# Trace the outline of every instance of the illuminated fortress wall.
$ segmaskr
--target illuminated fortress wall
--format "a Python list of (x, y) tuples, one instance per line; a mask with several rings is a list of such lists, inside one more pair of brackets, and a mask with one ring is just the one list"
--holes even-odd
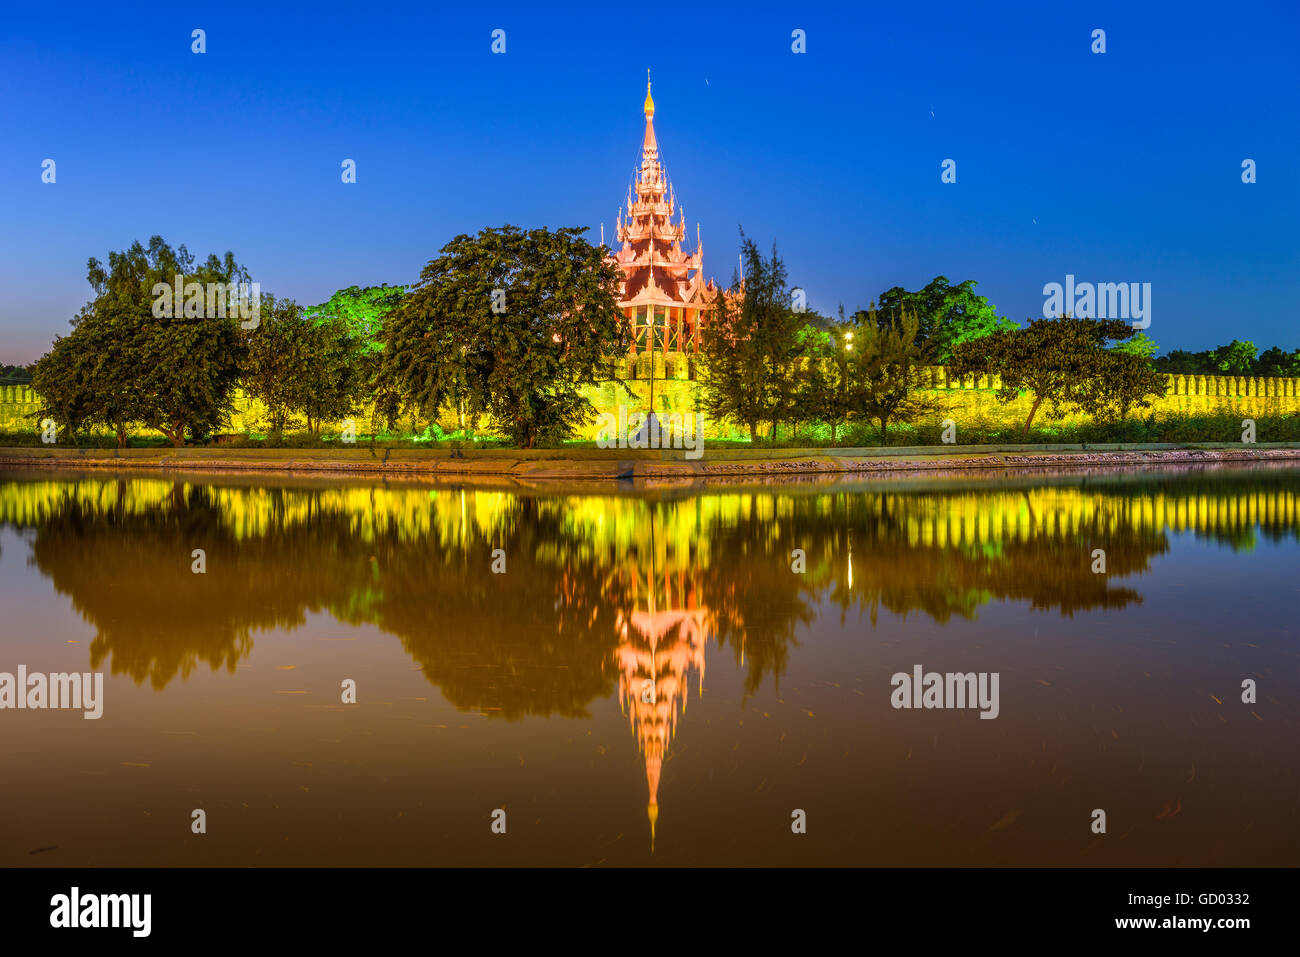
[[(1166, 397), (1153, 402), (1153, 413), (1213, 414), (1222, 412), (1250, 416), (1300, 413), (1300, 379), (1244, 376), (1169, 375)], [(929, 391), (939, 399), (943, 411), (938, 418), (952, 418), (960, 425), (979, 421), (1011, 425), (1022, 424), (1033, 401), (1026, 395), (1006, 405), (996, 401), (997, 377), (961, 382), (949, 377), (944, 367), (931, 367), (924, 372)], [(619, 405), (638, 415), (648, 410), (651, 381), (650, 355), (628, 356), (619, 371), (628, 389), (611, 380), (586, 391), (597, 411), (617, 414)], [(689, 377), (694, 371), (685, 353), (654, 356), (654, 387), (656, 411), (662, 414), (671, 412), (692, 413), (697, 409), (701, 385)], [(36, 431), (40, 400), (30, 386), (0, 386), (0, 431)], [(237, 392), (229, 429), (230, 433), (265, 432), (266, 412), (259, 402)], [(742, 427), (706, 420), (706, 438), (748, 435)], [(1073, 415), (1054, 419), (1046, 406), (1035, 417), (1035, 425), (1049, 426), (1087, 420), (1085, 415)], [(355, 417), (359, 433), (369, 432), (369, 416), (364, 411)], [(448, 432), (457, 426), (453, 415), (439, 421)], [(327, 435), (341, 430), (340, 422), (325, 425)], [(597, 428), (594, 420), (587, 430), (586, 438), (594, 438)]]
[[(1300, 379), (1241, 376), (1169, 375), (1166, 396), (1152, 402), (1151, 413), (1211, 414), (1226, 413), (1247, 417), (1300, 413)], [(1026, 394), (1007, 404), (997, 402), (998, 377), (961, 381), (949, 377), (945, 367), (929, 367), (922, 376), (930, 394), (938, 400), (942, 411), (935, 419), (952, 418), (960, 425), (981, 422), (1020, 426), (1028, 416), (1033, 399)], [(688, 379), (691, 371), (686, 355), (655, 356), (655, 411), (689, 413), (697, 409), (700, 384)], [(649, 409), (650, 377), (650, 356), (642, 354), (628, 357), (620, 371), (633, 395), (612, 381), (588, 392), (588, 396), (599, 412), (615, 413), (620, 404), (639, 414)], [(1087, 421), (1089, 417), (1081, 414), (1054, 417), (1045, 405), (1034, 418), (1035, 426), (1050, 426)], [(749, 433), (743, 427), (706, 421), (706, 438), (719, 438), (733, 432), (738, 438)], [(592, 424), (589, 437), (596, 435)]]

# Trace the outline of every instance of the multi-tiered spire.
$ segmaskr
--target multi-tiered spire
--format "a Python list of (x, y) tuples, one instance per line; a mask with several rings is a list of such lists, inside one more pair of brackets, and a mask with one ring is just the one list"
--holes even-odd
[(646, 123), (639, 171), (616, 220), (617, 238), (622, 247), (612, 257), (624, 275), (620, 306), (636, 326), (638, 348), (688, 352), (694, 348), (700, 317), (717, 295), (716, 287), (702, 278), (702, 248), (697, 225), (695, 250), (692, 254), (681, 247), (686, 238), (686, 218), (662, 166), (653, 122), (655, 106), (648, 77), (644, 109)]

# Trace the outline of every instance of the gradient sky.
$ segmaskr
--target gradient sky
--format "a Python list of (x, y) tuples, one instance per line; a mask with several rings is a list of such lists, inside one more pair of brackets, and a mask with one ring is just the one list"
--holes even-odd
[[(285, 14), (264, 3), (10, 5), (0, 29), (0, 363), (34, 360), (90, 295), (85, 261), (158, 234), (200, 256), (232, 250), (267, 291), (315, 304), (343, 285), (411, 282), (450, 237), (492, 225), (606, 227), (607, 236), (639, 155), (646, 67), (653, 71), (657, 131), (664, 161), (692, 226), (701, 224), (707, 274), (729, 283), (736, 261), (739, 225), (766, 249), (774, 241), (813, 309), (857, 309), (894, 284), (916, 289), (936, 275), (975, 280), (1003, 314), (1019, 321), (1043, 313), (1043, 285), (1074, 274), (1080, 282), (1152, 282), (1152, 337), (1164, 348), (1202, 349), (1237, 338), (1300, 347), (1294, 297), (1300, 286), (1300, 65), (1300, 5), (1288, 0), (1237, 5), (1109, 3), (947, 4), (570, 4), (551, 16), (531, 4), (304, 4)], [(357, 160), (357, 184), (340, 183), (342, 159)], [(207, 30), (207, 54), (190, 53), (193, 28)], [(490, 32), (507, 30), (507, 54), (492, 55)], [(1242, 159), (1257, 160), (1258, 183), (1241, 183)], [(940, 183), (943, 159), (957, 160), (957, 184)], [(1107, 53), (1090, 53), (1092, 29), (1106, 29)], [(807, 54), (790, 52), (792, 29), (807, 31)], [(57, 160), (57, 184), (41, 183), (41, 161)]]

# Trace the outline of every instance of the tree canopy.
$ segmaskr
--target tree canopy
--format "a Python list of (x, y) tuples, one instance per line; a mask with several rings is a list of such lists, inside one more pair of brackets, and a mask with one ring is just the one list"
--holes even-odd
[(958, 376), (996, 375), (1000, 378), (999, 401), (1009, 402), (1028, 390), (1034, 397), (1023, 429), (1027, 435), (1039, 407), (1046, 402), (1056, 415), (1073, 408), (1100, 415), (1113, 408), (1122, 416), (1133, 406), (1147, 404), (1148, 395), (1164, 395), (1164, 382), (1144, 356), (1106, 349), (1109, 341), (1129, 339), (1135, 332), (1126, 321), (1065, 317), (1054, 319), (1030, 319), (1025, 327), (998, 331), (978, 340), (957, 345), (949, 370)]
[[(945, 276), (937, 276), (921, 290), (913, 293), (897, 286), (881, 294), (875, 314), (878, 322), (885, 325), (899, 321), (905, 312), (915, 316), (918, 324), (917, 344), (925, 346), (932, 361), (945, 365), (951, 358), (953, 349), (960, 344), (987, 336), (995, 331), (1017, 328), (1016, 323), (996, 314), (996, 308), (986, 297), (975, 294), (976, 280), (967, 280), (953, 287)], [(854, 319), (860, 323), (866, 319), (867, 312), (859, 310)]]
[(704, 326), (701, 347), (701, 379), (706, 388), (702, 401), (706, 412), (716, 418), (728, 418), (748, 426), (753, 441), (760, 422), (776, 424), (795, 415), (797, 377), (793, 374), (801, 356), (802, 331), (807, 323), (805, 317), (794, 309), (785, 266), (774, 246), (770, 258), (764, 259), (756, 244), (741, 231), (741, 243), (745, 272), (743, 285), (737, 278), (729, 294), (719, 294)]
[(586, 228), (532, 229), (507, 226), (455, 237), (422, 271), (421, 279), (383, 323), (379, 385), (402, 407), (432, 419), (444, 404), (456, 403), (471, 415), (486, 413), (500, 429), (522, 448), (565, 438), (595, 413), (579, 387), (596, 382), (629, 347), (630, 330), (617, 305), (619, 272), (604, 260), (604, 252), (581, 237)]
[(336, 291), (327, 302), (305, 309), (306, 317), (318, 322), (333, 319), (340, 320), (348, 336), (360, 343), (360, 350), (364, 355), (382, 351), (383, 345), (381, 334), (384, 318), (400, 305), (407, 291), (407, 287), (384, 285), (361, 287), (355, 285)]
[[(96, 294), (73, 321), (73, 333), (60, 339), (33, 367), (33, 385), (49, 404), (49, 413), (70, 426), (99, 422), (115, 426), (121, 444), (129, 421), (159, 430), (176, 446), (213, 431), (229, 407), (242, 353), (238, 327), (239, 315), (226, 290), (230, 284), (248, 280), (247, 272), (228, 251), (222, 259), (213, 254), (199, 265), (183, 244), (174, 250), (159, 236), (153, 236), (147, 248), (135, 241), (127, 250), (110, 252), (108, 268), (95, 258), (88, 260), (87, 279)], [(184, 302), (172, 303), (171, 291), (178, 281), (185, 292)], [(155, 308), (164, 287), (169, 308)]]

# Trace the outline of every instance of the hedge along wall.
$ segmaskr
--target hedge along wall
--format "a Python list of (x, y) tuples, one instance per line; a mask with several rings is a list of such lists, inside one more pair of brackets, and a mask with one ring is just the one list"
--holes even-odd
[[(1166, 397), (1153, 401), (1153, 413), (1211, 414), (1225, 412), (1249, 417), (1270, 414), (1300, 413), (1300, 379), (1238, 376), (1170, 375)], [(958, 424), (981, 421), (1020, 425), (1027, 416), (1033, 399), (1026, 395), (1006, 404), (996, 401), (997, 376), (959, 382), (942, 367), (930, 367), (923, 372), (925, 392), (937, 400), (942, 412), (936, 418), (953, 418)], [(598, 411), (617, 416), (620, 405), (635, 419), (649, 410), (650, 356), (639, 355), (620, 362), (619, 371), (631, 392), (611, 380), (587, 390), (588, 398)], [(681, 353), (655, 357), (655, 406), (658, 413), (694, 414), (699, 404), (700, 384), (690, 377), (695, 373), (691, 359)], [(30, 386), (0, 386), (0, 432), (36, 431), (40, 400)], [(265, 433), (268, 422), (263, 404), (237, 391), (227, 431), (234, 433)], [(742, 426), (705, 420), (705, 438), (748, 435)], [(1078, 414), (1055, 420), (1046, 406), (1037, 413), (1034, 424), (1051, 425), (1086, 419)], [(358, 434), (368, 434), (372, 427), (369, 409), (360, 409), (355, 417)], [(438, 422), (448, 433), (459, 427), (455, 413), (445, 412)], [(299, 416), (288, 424), (289, 431), (305, 430), (305, 421)], [(343, 424), (336, 422), (323, 425), (324, 434), (338, 434)], [(584, 438), (596, 438), (599, 424), (593, 420), (584, 432)], [(401, 426), (412, 432), (418, 423), (405, 422)]]

